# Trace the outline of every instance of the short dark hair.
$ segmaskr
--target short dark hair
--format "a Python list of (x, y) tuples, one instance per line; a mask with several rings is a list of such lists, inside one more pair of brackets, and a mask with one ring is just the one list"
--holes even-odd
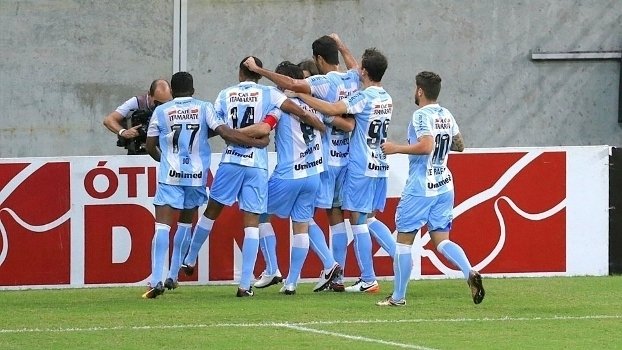
[(375, 48), (369, 48), (364, 51), (362, 57), (361, 68), (366, 69), (369, 77), (372, 81), (376, 82), (380, 82), (388, 66), (387, 58), (379, 51)]
[(160, 86), (163, 84), (167, 85), (170, 89), (170, 85), (167, 80), (163, 79), (157, 79), (153, 80), (150, 86), (148, 94), (150, 95), (148, 96), (154, 96), (155, 92), (159, 86)]
[(253, 57), (257, 66), (263, 68), (263, 64), (262, 61), (258, 58), (254, 56), (247, 56), (240, 62), (239, 67), (239, 69), (243, 76), (252, 80), (257, 81), (262, 77), (260, 74), (252, 71), (245, 66), (244, 63), (249, 57)]
[(339, 53), (337, 43), (334, 39), (330, 37), (325, 35), (315, 40), (312, 44), (312, 51), (314, 57), (321, 56), (328, 64), (332, 64), (336, 65), (339, 64)]
[(309, 60), (304, 60), (299, 63), (298, 62), (298, 67), (300, 67), (303, 71), (305, 70), (309, 72), (311, 76), (317, 75), (320, 74), (317, 66), (314, 60), (308, 59)]
[(190, 73), (181, 71), (183, 72), (178, 72), (174, 74), (171, 78), (171, 88), (173, 97), (178, 97), (191, 96), (194, 94), (193, 79), (192, 75)]
[(297, 65), (289, 61), (283, 61), (276, 66), (275, 72), (292, 78), (295, 79), (302, 79), (304, 78), (304, 74), (302, 68), (301, 68)]
[(424, 94), (427, 99), (431, 100), (435, 100), (438, 98), (441, 88), (441, 78), (438, 74), (428, 71), (422, 71), (416, 75), (416, 86), (422, 89)]

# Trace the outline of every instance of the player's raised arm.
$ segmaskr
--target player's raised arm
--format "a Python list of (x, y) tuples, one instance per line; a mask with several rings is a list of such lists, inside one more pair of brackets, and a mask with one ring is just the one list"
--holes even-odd
[(345, 132), (351, 132), (355, 127), (355, 119), (353, 118), (337, 116), (332, 116), (324, 118), (324, 122), (332, 125), (332, 126), (337, 128)]
[(280, 109), (288, 113), (295, 115), (304, 123), (310, 126), (319, 131), (324, 132), (326, 128), (323, 122), (310, 112), (304, 110), (290, 99), (286, 99), (280, 107)]
[(255, 61), (253, 57), (249, 57), (245, 62), (244, 60), (244, 65), (250, 70), (263, 76), (270, 80), (278, 86), (284, 89), (298, 92), (311, 94), (311, 89), (307, 81), (303, 79), (294, 79), (290, 77), (270, 71), (258, 66)]
[(342, 56), (347, 69), (358, 69), (358, 63), (356, 59), (352, 54), (347, 46), (343, 42), (340, 38), (336, 33), (333, 33), (328, 36), (333, 38), (337, 44), (338, 49)]

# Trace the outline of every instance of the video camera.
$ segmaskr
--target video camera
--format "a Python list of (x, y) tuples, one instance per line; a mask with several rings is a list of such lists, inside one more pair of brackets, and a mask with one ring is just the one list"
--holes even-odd
[(147, 154), (145, 146), (148, 126), (153, 112), (152, 110), (137, 109), (137, 110), (132, 111), (128, 119), (128, 128), (134, 127), (138, 125), (142, 126), (136, 130), (139, 132), (139, 136), (131, 139), (126, 139), (118, 135), (117, 146), (126, 148), (128, 151), (128, 155)]

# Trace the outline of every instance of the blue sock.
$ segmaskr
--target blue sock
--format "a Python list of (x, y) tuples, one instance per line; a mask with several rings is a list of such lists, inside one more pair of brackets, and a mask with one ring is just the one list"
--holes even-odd
[(437, 249), (446, 258), (453, 264), (461, 270), (463, 274), (465, 279), (468, 279), (472, 267), (462, 248), (455, 243), (449, 240), (444, 240), (438, 244)]
[(290, 268), (288, 276), (285, 283), (290, 284), (297, 285), (301, 271), (309, 249), (309, 237), (308, 233), (293, 234), (292, 242)]
[(347, 251), (348, 237), (346, 232), (345, 223), (342, 222), (331, 226), (330, 228), (332, 235), (331, 242), (332, 246), (332, 250), (333, 256), (335, 260), (345, 271), (346, 257)]
[(240, 279), (239, 287), (248, 290), (250, 287), (250, 283), (253, 276), (253, 272), (257, 256), (259, 244), (259, 229), (256, 227), (245, 227), (244, 230), (245, 236), (242, 249), (242, 269)]
[(352, 229), (354, 236), (354, 246), (357, 259), (361, 273), (361, 279), (365, 282), (372, 282), (376, 280), (373, 264), (372, 249), (372, 241), (366, 224), (362, 224), (360, 225), (352, 225)]
[(176, 281), (178, 280), (178, 276), (183, 257), (184, 257), (188, 246), (184, 247), (184, 243), (188, 241), (190, 234), (192, 226), (190, 223), (184, 223), (178, 222), (176, 232), (174, 236), (173, 245), (173, 249), (170, 268), (169, 270), (168, 277)]
[(382, 247), (391, 257), (395, 256), (396, 243), (394, 238), (391, 234), (391, 232), (387, 226), (383, 223), (375, 218), (371, 218), (367, 220), (368, 227), (371, 234)]
[(393, 300), (400, 300), (405, 298), (405, 296), (412, 269), (412, 262), (413, 264), (411, 249), (411, 245), (396, 243), (396, 253), (393, 264), (394, 270), (394, 290), (392, 296)]
[(278, 269), (278, 265), (276, 253), (276, 238), (274, 230), (271, 223), (260, 223), (259, 226), (259, 243), (264, 260), (266, 264), (266, 274), (270, 275), (275, 274)]
[(168, 259), (169, 238), (170, 226), (160, 223), (155, 223), (155, 233), (152, 242), (152, 249), (151, 253), (152, 265), (152, 274), (150, 283), (152, 287), (156, 286), (158, 282), (162, 282), (163, 271), (165, 263)]
[(312, 249), (318, 256), (321, 260), (325, 270), (332, 268), (335, 262), (335, 260), (332, 253), (329, 249), (323, 232), (315, 222), (313, 219), (309, 223), (309, 234), (310, 246)]
[(204, 243), (207, 239), (212, 229), (215, 220), (213, 220), (201, 215), (194, 230), (191, 241), (189, 250), (184, 260), (184, 264), (192, 266), (196, 265), (196, 261), (198, 256), (199, 251)]

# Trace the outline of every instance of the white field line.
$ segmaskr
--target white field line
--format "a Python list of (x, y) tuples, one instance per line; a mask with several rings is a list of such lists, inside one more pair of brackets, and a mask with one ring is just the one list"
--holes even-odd
[(282, 327), (299, 331), (307, 332), (338, 337), (354, 340), (375, 343), (403, 348), (425, 350), (435, 350), (431, 348), (414, 345), (383, 340), (365, 337), (349, 335), (347, 334), (309, 328), (291, 324), (282, 324), (281, 327)]
[(230, 323), (196, 324), (158, 325), (151, 325), (133, 326), (129, 325), (106, 327), (70, 327), (48, 328), (18, 328), (14, 329), (6, 328), (0, 328), (0, 334), (7, 333), (54, 333), (77, 332), (89, 332), (123, 330), (155, 330), (178, 329), (211, 328), (234, 327), (304, 327), (318, 325), (336, 325), (359, 324), (384, 324), (407, 323), (440, 323), (453, 322), (457, 323), (480, 322), (519, 321), (519, 322), (540, 321), (592, 320), (607, 319), (622, 319), (622, 315), (587, 315), (585, 316), (561, 316), (539, 317), (510, 317), (510, 316), (495, 318), (464, 318), (442, 319), (418, 319), (384, 320), (380, 319), (374, 320), (348, 320), (320, 321), (293, 323), (272, 322), (250, 323)]

